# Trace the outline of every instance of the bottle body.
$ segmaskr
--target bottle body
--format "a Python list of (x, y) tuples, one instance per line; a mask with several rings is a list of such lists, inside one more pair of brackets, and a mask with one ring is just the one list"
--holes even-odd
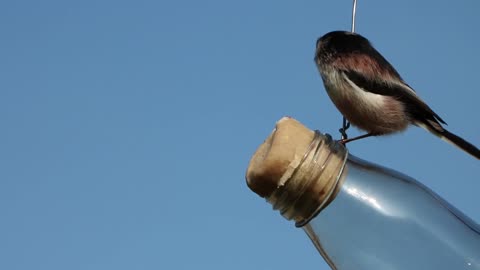
[(390, 170), (363, 161), (353, 156), (349, 156), (346, 166), (346, 175), (334, 200), (303, 228), (332, 269), (345, 270), (380, 269), (385, 270), (444, 269), (449, 270), (453, 269), (480, 270), (480, 226), (475, 223), (426, 187), (413, 179)]

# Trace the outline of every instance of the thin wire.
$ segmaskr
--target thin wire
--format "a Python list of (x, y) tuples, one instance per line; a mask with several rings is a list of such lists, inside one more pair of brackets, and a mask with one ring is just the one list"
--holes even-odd
[(355, 22), (356, 14), (357, 0), (353, 0), (352, 17), (352, 23), (351, 32), (355, 32)]

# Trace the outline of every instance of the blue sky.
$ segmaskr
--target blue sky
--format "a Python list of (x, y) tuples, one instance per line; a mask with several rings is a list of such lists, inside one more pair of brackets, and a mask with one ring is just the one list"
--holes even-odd
[[(291, 115), (311, 128), (336, 135), (342, 118), (328, 98), (313, 61), (315, 39), (329, 31), (350, 28), (351, 1), (87, 1), (3, 1), (0, 5), (0, 121), (2, 128), (0, 135), (0, 269), (275, 269), (328, 268), (302, 231), (273, 211), (269, 205), (246, 187), (244, 175), (250, 157), (283, 115)], [(357, 31), (367, 37), (419, 94), (449, 125), (449, 130), (480, 146), (478, 75), (479, 71), (478, 1), (360, 1), (358, 8)], [(420, 180), (476, 221), (480, 221), (478, 161), (419, 128), (411, 128), (405, 133), (389, 137), (367, 139), (348, 145), (352, 154), (400, 171)], [(353, 129), (350, 135), (361, 134)]]

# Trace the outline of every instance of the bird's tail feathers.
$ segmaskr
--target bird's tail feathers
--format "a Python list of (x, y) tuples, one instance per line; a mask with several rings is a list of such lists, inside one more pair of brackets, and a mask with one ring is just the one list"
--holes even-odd
[(480, 160), (480, 151), (477, 147), (460, 137), (450, 132), (442, 127), (436, 123), (432, 125), (423, 123), (415, 123), (419, 126), (423, 128), (445, 141), (457, 147), (475, 157)]

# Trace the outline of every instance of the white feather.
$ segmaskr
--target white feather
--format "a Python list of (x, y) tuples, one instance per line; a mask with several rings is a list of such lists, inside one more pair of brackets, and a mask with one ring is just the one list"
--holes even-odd
[(385, 101), (385, 96), (378, 94), (372, 93), (362, 88), (357, 85), (352, 81), (344, 74), (342, 72), (342, 75), (343, 79), (347, 81), (354, 91), (353, 94), (362, 102), (366, 105), (370, 107), (382, 109), (384, 105)]

